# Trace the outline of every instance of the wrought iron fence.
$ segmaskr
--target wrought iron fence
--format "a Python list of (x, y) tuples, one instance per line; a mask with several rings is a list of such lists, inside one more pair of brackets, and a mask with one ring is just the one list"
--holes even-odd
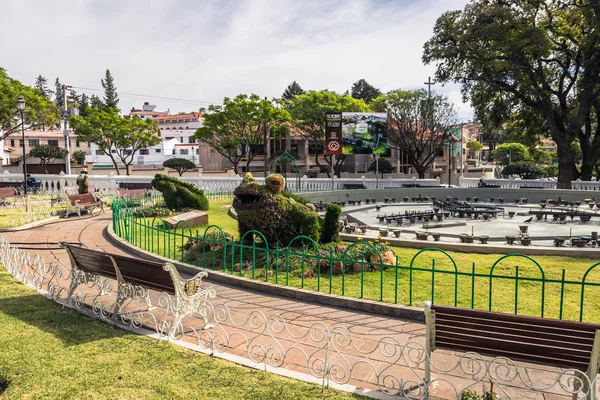
[[(504, 254), (489, 267), (472, 265), (459, 267), (451, 255), (441, 249), (429, 248), (418, 251), (407, 266), (400, 264), (397, 258), (394, 264), (386, 264), (384, 257), (374, 244), (363, 242), (322, 247), (308, 237), (300, 236), (293, 239), (288, 246), (270, 245), (259, 231), (246, 232), (238, 241), (214, 224), (199, 231), (182, 220), (172, 228), (159, 216), (146, 218), (139, 213), (140, 204), (113, 202), (113, 228), (116, 234), (135, 246), (170, 259), (208, 269), (319, 292), (419, 307), (429, 299), (437, 304), (553, 318), (593, 322), (600, 322), (600, 262), (593, 264), (579, 276), (566, 270), (545, 270), (534, 258), (519, 254)], [(150, 203), (160, 201), (155, 198), (143, 200)]]
[[(266, 313), (261, 310), (239, 310), (225, 302), (206, 302), (205, 306), (208, 323), (192, 314), (177, 322), (172, 315), (178, 304), (170, 294), (155, 292), (151, 294), (155, 308), (145, 309), (133, 290), (124, 307), (115, 307), (117, 299), (116, 281), (95, 276), (73, 276), (70, 268), (57, 262), (47, 264), (42, 256), (27, 253), (0, 237), (0, 262), (11, 275), (58, 303), (119, 327), (143, 333), (153, 333), (160, 339), (167, 339), (192, 349), (262, 370), (287, 376), (293, 371), (295, 377), (324, 386), (353, 390), (360, 388), (363, 392), (381, 399), (381, 393), (401, 399), (420, 400), (430, 398), (474, 398), (473, 393), (481, 394), (492, 389), (504, 399), (533, 398), (541, 394), (559, 397), (567, 395), (577, 398), (599, 399), (599, 380), (590, 381), (587, 376), (574, 370), (519, 364), (506, 357), (485, 357), (475, 352), (468, 352), (458, 355), (438, 351), (429, 357), (420, 337), (407, 338), (405, 333), (391, 331), (382, 333), (364, 334), (354, 332), (346, 325), (333, 324), (325, 320), (304, 325), (289, 321), (280, 314)], [(86, 284), (79, 286), (67, 301), (71, 279), (85, 278)], [(431, 371), (431, 380), (426, 379), (423, 367), (426, 363)], [(544, 377), (540, 380), (532, 379), (530, 372)]]

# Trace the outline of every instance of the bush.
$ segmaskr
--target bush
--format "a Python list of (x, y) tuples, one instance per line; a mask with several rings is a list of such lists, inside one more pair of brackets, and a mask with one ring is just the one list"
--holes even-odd
[(502, 170), (502, 174), (506, 176), (513, 175), (519, 175), (523, 179), (537, 179), (546, 176), (546, 172), (543, 168), (532, 162), (524, 161), (511, 163)]
[(152, 187), (162, 193), (167, 207), (173, 210), (187, 208), (198, 210), (208, 210), (209, 206), (208, 200), (204, 194), (204, 192), (194, 185), (172, 177), (169, 177), (163, 174), (156, 174), (152, 182)]
[(134, 211), (133, 214), (136, 217), (143, 217), (147, 218), (159, 216), (167, 216), (171, 214), (171, 212), (168, 208), (164, 207), (144, 207), (146, 208), (141, 208)]
[(342, 211), (341, 207), (337, 205), (331, 204), (327, 207), (321, 238), (321, 242), (324, 243), (338, 242), (340, 240), (339, 235), (339, 230), (340, 218)]
[(292, 199), (298, 203), (305, 205), (312, 203), (307, 199), (302, 197), (294, 194), (288, 191), (282, 191), (281, 194), (285, 197), (291, 199)]
[(386, 159), (380, 158), (378, 162), (379, 165), (377, 167), (377, 161), (373, 161), (368, 168), (368, 171), (373, 172), (375, 172), (378, 168), (379, 174), (380, 172), (383, 179), (383, 173), (392, 173), (394, 168), (393, 167), (392, 163), (388, 160)]
[(545, 172), (545, 176), (550, 177), (554, 177), (558, 176), (558, 166), (556, 165), (549, 165), (544, 167)]

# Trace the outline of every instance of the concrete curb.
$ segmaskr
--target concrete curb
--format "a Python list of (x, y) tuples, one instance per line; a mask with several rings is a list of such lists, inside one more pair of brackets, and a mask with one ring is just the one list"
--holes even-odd
[(40, 227), (58, 220), (62, 218), (63, 217), (58, 216), (54, 216), (49, 218), (32, 222), (21, 226), (10, 228), (0, 228), (0, 233), (5, 232), (13, 232), (30, 229), (33, 228)]
[[(392, 304), (363, 299), (357, 299), (337, 295), (322, 293), (254, 280), (217, 271), (206, 269), (209, 274), (207, 280), (255, 291), (303, 301), (376, 314), (422, 322), (424, 321), (424, 312), (422, 308)], [(193, 276), (203, 269), (160, 256), (135, 247), (116, 235), (110, 225), (105, 228), (109, 241), (119, 248), (129, 253), (144, 259), (162, 262), (171, 262), (182, 272)]]

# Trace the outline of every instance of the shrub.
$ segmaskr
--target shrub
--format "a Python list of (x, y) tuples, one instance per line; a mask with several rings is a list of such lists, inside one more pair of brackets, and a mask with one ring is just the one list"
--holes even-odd
[(186, 159), (180, 158), (172, 158), (163, 162), (163, 167), (174, 169), (178, 172), (179, 176), (182, 176), (183, 173), (189, 170), (196, 168), (196, 165), (191, 161)]
[(282, 191), (281, 193), (284, 197), (292, 199), (298, 203), (305, 205), (312, 203), (309, 200), (305, 198), (294, 194), (288, 191)]
[(204, 192), (194, 185), (176, 178), (170, 177), (163, 174), (156, 174), (152, 182), (153, 188), (159, 191), (163, 194), (164, 201), (169, 209), (177, 209), (188, 208), (198, 210), (208, 210), (209, 206), (208, 200), (204, 194)]
[(546, 172), (543, 168), (532, 162), (524, 161), (511, 163), (502, 170), (502, 174), (506, 176), (511, 175), (518, 175), (524, 179), (537, 179), (546, 176)]
[(544, 168), (545, 172), (545, 176), (550, 177), (554, 177), (558, 176), (558, 166), (556, 165), (549, 165), (545, 167)]
[(325, 216), (321, 238), (321, 242), (324, 243), (338, 242), (340, 240), (339, 235), (339, 230), (340, 218), (342, 211), (341, 207), (337, 205), (331, 204), (327, 208)]

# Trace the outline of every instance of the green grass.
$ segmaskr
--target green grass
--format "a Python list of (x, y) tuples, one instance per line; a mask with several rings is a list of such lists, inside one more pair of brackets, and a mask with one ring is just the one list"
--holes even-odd
[[(319, 386), (250, 369), (199, 353), (177, 347), (169, 343), (122, 331), (97, 320), (91, 319), (73, 310), (64, 309), (13, 279), (4, 269), (0, 271), (0, 399), (34, 398), (39, 399), (286, 399), (358, 399), (363, 397), (330, 389), (321, 390)], [(8, 383), (6, 390), (2, 395), (2, 388)]]
[[(447, 253), (451, 258), (440, 252), (423, 252), (415, 259), (413, 266), (428, 271), (412, 271), (412, 288), (410, 282), (410, 272), (406, 269), (398, 269), (397, 280), (395, 269), (387, 269), (382, 272), (366, 272), (362, 278), (360, 273), (341, 276), (302, 277), (302, 257), (291, 255), (286, 263), (285, 256), (276, 263), (271, 252), (268, 281), (276, 283), (358, 298), (362, 297), (368, 299), (408, 305), (422, 306), (425, 301), (432, 300), (439, 304), (448, 305), (455, 305), (480, 309), (490, 309), (489, 276), (492, 266), (503, 254), (478, 254), (451, 252)], [(515, 280), (494, 277), (491, 304), (491, 310), (538, 316), (542, 316), (542, 282), (521, 281), (515, 286)], [(560, 283), (546, 283), (544, 291), (544, 317), (579, 320), (581, 308), (581, 284), (566, 284), (563, 293)], [(564, 268), (566, 281), (581, 282), (585, 273), (597, 260), (586, 258), (537, 256), (531, 257), (540, 264), (546, 279), (560, 280)], [(185, 262), (186, 258), (181, 249), (186, 240), (180, 236), (175, 240), (167, 241), (170, 237), (155, 231), (154, 237), (146, 236), (143, 231), (129, 241), (133, 244), (162, 255)], [(541, 278), (542, 274), (534, 261), (525, 257), (510, 257), (498, 262), (493, 274), (514, 278), (519, 266), (519, 277)], [(600, 287), (587, 286), (585, 290), (583, 305), (583, 321), (600, 322)], [(220, 207), (229, 201), (211, 202), (209, 213), (210, 223), (222, 226), (227, 233), (237, 234), (237, 222), (227, 215), (227, 210)], [(206, 257), (196, 262), (208, 268), (222, 270), (225, 263), (231, 273), (231, 258), (224, 262), (221, 254), (208, 253)], [(255, 271), (242, 271), (243, 276), (265, 280), (265, 255), (263, 249), (255, 252)], [(409, 248), (392, 247), (398, 258), (398, 265), (408, 267), (418, 250)], [(457, 272), (471, 273), (474, 265), (477, 277), (459, 276), (455, 287), (454, 275), (444, 274), (444, 271), (455, 271), (451, 259), (455, 260)], [(587, 282), (600, 282), (600, 265), (588, 275)], [(316, 270), (316, 259), (304, 258), (304, 268)], [(244, 253), (243, 261), (251, 261), (253, 254), (248, 248)], [(194, 227), (200, 237), (204, 232), (205, 227)], [(240, 263), (238, 247), (233, 263)], [(434, 259), (436, 272), (434, 281), (431, 272)]]

